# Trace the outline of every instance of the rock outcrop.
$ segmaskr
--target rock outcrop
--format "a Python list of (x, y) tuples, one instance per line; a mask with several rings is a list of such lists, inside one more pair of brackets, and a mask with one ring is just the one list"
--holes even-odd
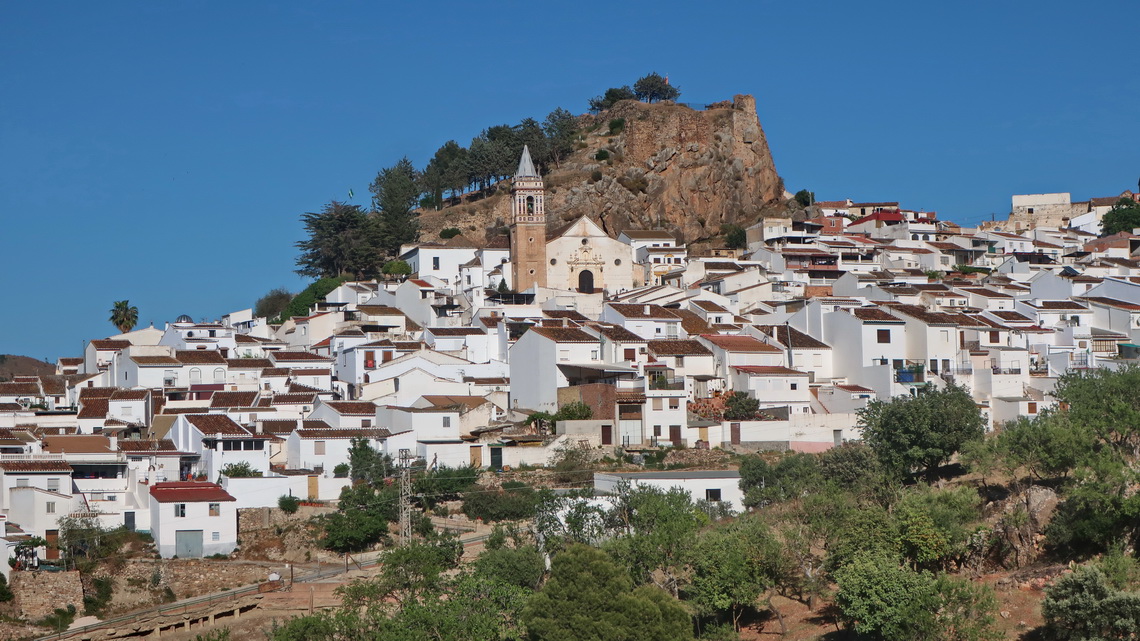
[(559, 190), (548, 198), (548, 217), (566, 221), (586, 213), (599, 219), (612, 234), (627, 229), (663, 228), (677, 231), (689, 242), (718, 235), (722, 223), (751, 224), (764, 210), (783, 204), (783, 189), (751, 96), (739, 95), (732, 100), (701, 112), (669, 103), (652, 105), (626, 100), (597, 118), (606, 122), (614, 118), (625, 118), (624, 131), (603, 148), (610, 153), (610, 163), (581, 166), (585, 172), (602, 171), (601, 179)]
[[(750, 225), (768, 211), (783, 211), (785, 196), (751, 95), (737, 95), (731, 102), (723, 101), (699, 110), (670, 102), (648, 104), (630, 100), (620, 102), (604, 113), (581, 117), (585, 137), (573, 155), (545, 177), (548, 227), (554, 228), (585, 214), (593, 217), (613, 236), (627, 229), (671, 229), (689, 243), (719, 236), (722, 223)], [(474, 231), (509, 222), (509, 202), (504, 196), (510, 181), (503, 181), (496, 196), (436, 212), (425, 213), (421, 221), (424, 240), (436, 238), (440, 228), (459, 226), (469, 238)], [(624, 118), (624, 126), (610, 134), (610, 121)]]

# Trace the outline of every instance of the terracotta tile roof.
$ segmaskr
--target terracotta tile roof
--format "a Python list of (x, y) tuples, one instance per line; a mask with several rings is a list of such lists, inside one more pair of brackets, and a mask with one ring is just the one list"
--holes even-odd
[(119, 450), (125, 453), (178, 453), (178, 449), (172, 440), (168, 439), (161, 439), (159, 440), (120, 440), (118, 444)]
[(208, 436), (217, 435), (249, 436), (250, 432), (232, 420), (229, 416), (221, 414), (189, 414), (184, 417), (203, 434)]
[(338, 414), (345, 416), (373, 416), (376, 412), (377, 406), (370, 401), (333, 401), (324, 403)]
[(274, 363), (278, 364), (285, 362), (320, 361), (327, 362), (331, 361), (332, 359), (309, 352), (305, 351), (278, 351), (271, 353), (271, 357)]
[(150, 394), (150, 390), (146, 389), (127, 389), (119, 388), (111, 395), (111, 400), (131, 401), (146, 400)]
[(631, 304), (609, 303), (610, 307), (625, 318), (634, 319), (634, 318), (641, 319), (674, 320), (679, 318), (675, 311), (653, 304)]
[(267, 368), (262, 371), (261, 376), (264, 377), (287, 377), (291, 373), (289, 368), (281, 367), (283, 368)]
[(987, 288), (960, 288), (964, 291), (973, 294), (988, 298), (1012, 298), (1011, 295), (1003, 293)]
[(725, 271), (738, 272), (743, 271), (743, 267), (736, 263), (731, 261), (709, 261), (703, 263), (706, 271)]
[(1101, 305), (1134, 311), (1140, 310), (1140, 305), (1128, 302), (1105, 297), (1082, 297), (1087, 301)]
[(81, 399), (80, 404), (81, 407), (77, 415), (77, 419), (101, 419), (106, 418), (109, 408), (109, 399), (105, 398), (91, 398), (89, 399)]
[(858, 385), (835, 385), (834, 387), (841, 390), (849, 392), (858, 393), (872, 393), (874, 390)]
[(919, 320), (930, 325), (949, 325), (954, 326), (958, 325), (959, 315), (932, 311), (918, 305), (896, 304), (889, 308), (893, 310)]
[(592, 325), (591, 328), (603, 336), (613, 341), (620, 342), (629, 342), (646, 343), (645, 339), (625, 328), (617, 325), (599, 325)]
[(0, 403), (0, 412), (19, 411), (26, 410), (23, 406), (18, 403)]
[(171, 356), (151, 356), (141, 355), (131, 357), (131, 361), (142, 367), (155, 366), (178, 366), (182, 363), (177, 359)]
[(394, 307), (383, 305), (360, 305), (356, 308), (367, 316), (404, 316), (402, 311)]
[(323, 393), (332, 393), (328, 390), (322, 390), (296, 382), (290, 382), (287, 392), (289, 394), (311, 394), (315, 395)]
[(85, 387), (79, 389), (79, 399), (82, 400), (93, 398), (103, 398), (110, 399), (119, 388), (111, 387)]
[(310, 393), (289, 393), (285, 394), (279, 394), (273, 397), (272, 405), (311, 405), (315, 403), (316, 398), (316, 394)]
[(258, 396), (258, 392), (254, 391), (217, 391), (211, 396), (210, 408), (243, 408), (252, 407), (256, 404)]
[(658, 356), (673, 356), (677, 355), (684, 356), (694, 355), (707, 356), (711, 356), (713, 353), (697, 340), (693, 339), (680, 339), (670, 340), (656, 340), (648, 341), (647, 347), (650, 352)]
[(770, 352), (780, 352), (779, 349), (750, 336), (725, 335), (715, 334), (701, 335), (701, 337), (720, 348), (732, 352), (752, 352), (757, 353)]
[(549, 318), (566, 319), (578, 321), (586, 321), (590, 320), (586, 316), (575, 310), (544, 310), (543, 314)]
[(97, 350), (104, 351), (128, 349), (131, 345), (131, 343), (125, 340), (103, 339), (89, 341)]
[(0, 382), (0, 396), (40, 396), (41, 390), (39, 383), (19, 382)]
[(226, 365), (226, 360), (218, 351), (212, 350), (177, 350), (174, 355), (180, 363), (192, 365)]
[(685, 309), (673, 310), (677, 316), (681, 317), (681, 327), (690, 335), (697, 335), (701, 334), (712, 333), (712, 327), (706, 321), (693, 311)]
[(184, 481), (182, 482), (167, 482), (157, 483), (150, 487), (150, 494), (158, 503), (226, 502), (237, 501), (217, 483)]
[(461, 395), (423, 395), (422, 397), (435, 407), (442, 408), (461, 407), (467, 410), (473, 409), (481, 406), (489, 402), (487, 399), (481, 396)]
[(81, 357), (61, 357), (58, 361), (61, 366), (75, 366), (82, 365), (85, 359)]
[(1078, 310), (1087, 311), (1087, 307), (1075, 301), (1067, 300), (1047, 300), (1038, 302), (1036, 306), (1040, 309), (1055, 310)]
[(500, 321), (504, 318), (500, 316), (484, 316), (479, 319), (482, 324), (487, 327), (496, 327)]
[(543, 337), (559, 343), (597, 343), (598, 339), (580, 329), (575, 328), (553, 327), (533, 327), (527, 332), (534, 332)]
[(750, 375), (765, 376), (808, 376), (808, 373), (796, 370), (783, 366), (734, 366), (733, 369)]
[(1030, 322), (1032, 319), (1016, 311), (993, 311), (992, 314), (1001, 319), (1007, 321), (1016, 321)]
[(862, 321), (881, 322), (904, 322), (881, 309), (876, 307), (861, 307), (850, 310), (852, 314)]
[(710, 312), (716, 312), (727, 313), (730, 311), (713, 301), (703, 300), (694, 300), (692, 303), (704, 310)]
[(485, 333), (477, 327), (436, 327), (434, 328), (425, 328), (424, 331), (438, 337), (447, 336), (452, 337), (474, 335), (482, 335)]
[(300, 438), (311, 439), (345, 439), (362, 438), (383, 439), (391, 436), (391, 432), (387, 429), (379, 428), (343, 429), (330, 428), (328, 429), (298, 429), (294, 431)]
[(258, 344), (272, 342), (268, 339), (242, 334), (235, 334), (234, 339), (236, 344)]
[(72, 472), (72, 466), (64, 460), (35, 459), (31, 460), (0, 460), (0, 469), (6, 473), (68, 473)]
[(782, 344), (790, 347), (794, 349), (832, 349), (829, 345), (795, 328), (784, 325), (762, 325), (757, 327), (766, 334), (773, 337)]
[(291, 376), (295, 378), (302, 376), (314, 376), (318, 377), (323, 376), (329, 376), (333, 373), (331, 369), (319, 369), (293, 368), (291, 371)]
[(227, 366), (231, 369), (256, 369), (260, 370), (272, 368), (274, 365), (272, 361), (266, 358), (240, 358), (234, 359), (226, 359)]

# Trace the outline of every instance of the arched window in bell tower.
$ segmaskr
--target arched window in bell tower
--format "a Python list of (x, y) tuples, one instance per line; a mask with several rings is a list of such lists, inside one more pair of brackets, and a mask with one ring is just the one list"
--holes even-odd
[(529, 215), (533, 215), (535, 212), (535, 198), (532, 196), (528, 196), (526, 199), (526, 213)]

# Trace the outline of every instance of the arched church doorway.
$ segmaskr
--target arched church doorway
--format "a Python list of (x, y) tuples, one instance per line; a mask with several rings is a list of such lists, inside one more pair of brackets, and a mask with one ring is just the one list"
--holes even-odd
[(579, 274), (578, 283), (578, 292), (583, 293), (590, 294), (594, 293), (594, 278), (592, 272), (589, 270), (584, 270)]

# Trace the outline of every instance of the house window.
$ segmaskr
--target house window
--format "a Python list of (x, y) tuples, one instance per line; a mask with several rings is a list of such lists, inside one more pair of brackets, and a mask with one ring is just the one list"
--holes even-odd
[(1037, 414), (1037, 402), (1028, 402), (1027, 413), (1030, 414)]
[(215, 542), (221, 541), (220, 540), (220, 532), (215, 531), (211, 533), (211, 540)]
[(438, 257), (433, 257), (432, 260), (432, 269), (435, 270), (439, 270), (440, 268), (440, 258)]
[(186, 516), (186, 503), (179, 503), (174, 505), (174, 513), (175, 517), (182, 518)]
[(598, 360), (599, 356), (599, 351), (597, 350), (592, 350), (591, 353), (591, 359), (594, 360)]
[(569, 349), (559, 349), (559, 361), (569, 361)]
[(721, 489), (717, 488), (710, 488), (706, 490), (706, 495), (705, 500), (709, 502), (719, 502), (722, 500), (721, 495)]
[(314, 451), (315, 455), (322, 456), (326, 454), (326, 445), (325, 441), (314, 441)]
[(624, 351), (624, 360), (631, 361), (636, 360), (636, 353), (635, 349), (631, 348), (625, 348)]
[(47, 489), (50, 491), (59, 491), (60, 487), (60, 479), (56, 478), (49, 478), (47, 481)]
[(362, 419), (361, 423), (361, 427), (363, 428), (367, 428), (371, 427), (371, 419)]
[(877, 343), (884, 344), (888, 344), (891, 342), (890, 331), (889, 329), (878, 329), (877, 332)]
[(662, 411), (663, 407), (663, 401), (661, 397), (656, 397), (652, 399), (652, 407), (653, 411)]
[(669, 410), (675, 410), (679, 409), (679, 398), (669, 398)]
[(660, 437), (662, 433), (662, 426), (660, 425), (654, 425), (653, 428), (653, 436), (656, 437)]
[(998, 331), (989, 331), (989, 343), (998, 343), (1000, 339)]
[(202, 374), (200, 368), (192, 368), (189, 373), (190, 381), (193, 385), (201, 382), (201, 378)]
[(16, 487), (29, 487), (29, 478), (19, 478), (16, 482)]
[(56, 510), (56, 504), (53, 500), (45, 503), (45, 510), (46, 514), (55, 514)]
[(448, 428), (451, 427), (451, 417), (449, 416), (443, 416), (442, 419), (442, 427)]
[(798, 390), (798, 383), (792, 382), (794, 383), (790, 383), (790, 390), (794, 390), (792, 391)]
[(209, 516), (213, 517), (220, 516), (220, 503), (209, 503)]
[(214, 379), (215, 383), (221, 383), (225, 381), (225, 370), (222, 368), (216, 368), (214, 371)]

